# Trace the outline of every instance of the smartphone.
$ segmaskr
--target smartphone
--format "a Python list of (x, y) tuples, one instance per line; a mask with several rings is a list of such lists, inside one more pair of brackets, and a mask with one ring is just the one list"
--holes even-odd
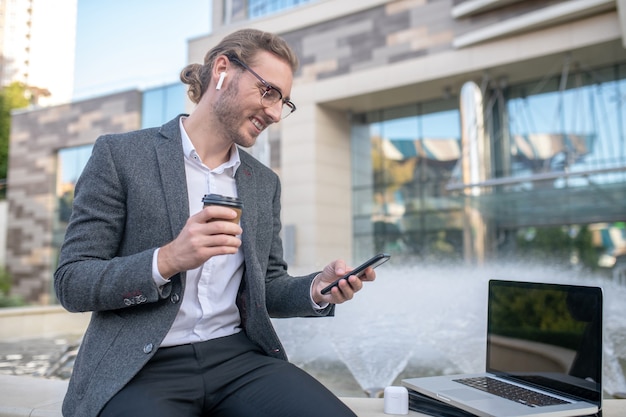
[(359, 266), (343, 276), (336, 280), (332, 283), (326, 287), (321, 290), (321, 294), (326, 294), (331, 291), (332, 288), (337, 286), (340, 281), (344, 279), (348, 279), (350, 276), (355, 275), (360, 278), (364, 275), (364, 271), (369, 267), (375, 268), (380, 265), (384, 263), (390, 259), (390, 255), (385, 253), (379, 253)]

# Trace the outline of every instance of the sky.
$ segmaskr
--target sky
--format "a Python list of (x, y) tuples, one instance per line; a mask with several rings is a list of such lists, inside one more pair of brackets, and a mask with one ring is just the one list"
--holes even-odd
[(211, 0), (78, 0), (74, 84), (73, 100), (77, 100), (137, 88), (144, 89), (177, 82), (179, 73), (187, 63), (187, 40), (208, 34), (211, 29)]

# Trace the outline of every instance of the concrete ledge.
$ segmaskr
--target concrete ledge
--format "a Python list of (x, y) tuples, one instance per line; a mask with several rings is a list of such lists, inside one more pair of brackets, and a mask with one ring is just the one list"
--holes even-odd
[[(61, 410), (62, 401), (67, 389), (67, 381), (55, 380), (23, 376), (0, 375), (0, 417), (62, 417)], [(347, 405), (360, 417), (384, 417), (389, 415), (384, 413), (384, 398), (351, 398), (345, 397), (340, 399)], [(603, 412), (603, 417), (621, 417), (626, 416), (626, 400), (611, 399), (604, 401)], [(410, 411), (408, 416), (418, 416), (429, 417), (420, 413)]]
[(61, 417), (61, 406), (63, 398), (67, 390), (67, 381), (45, 379), (26, 376), (22, 376), (0, 375), (0, 417)]
[[(0, 375), (0, 417), (62, 417), (61, 411), (62, 401), (67, 389), (67, 381), (55, 380), (23, 376)], [(360, 417), (371, 417), (388, 416), (383, 412), (384, 402), (382, 398), (340, 398)], [(409, 412), (410, 416), (423, 416), (423, 413)]]
[(50, 337), (66, 334), (83, 334), (90, 320), (91, 313), (69, 313), (62, 307), (58, 305), (54, 306), (0, 308), (0, 340), (6, 341), (11, 340), (21, 340), (33, 338)]

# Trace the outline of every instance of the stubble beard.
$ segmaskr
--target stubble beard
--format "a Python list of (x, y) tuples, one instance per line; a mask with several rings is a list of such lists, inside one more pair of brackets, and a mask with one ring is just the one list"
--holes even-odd
[(214, 112), (217, 122), (221, 125), (221, 130), (225, 139), (240, 146), (247, 148), (253, 146), (256, 141), (257, 135), (250, 139), (248, 139), (237, 130), (241, 127), (242, 113), (238, 98), (238, 89), (240, 74), (237, 74), (231, 81), (228, 86), (217, 99), (214, 106)]

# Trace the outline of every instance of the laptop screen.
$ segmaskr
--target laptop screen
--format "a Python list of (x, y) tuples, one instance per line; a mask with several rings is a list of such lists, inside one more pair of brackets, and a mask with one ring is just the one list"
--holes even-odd
[(601, 381), (602, 371), (602, 290), (596, 287), (492, 280), (489, 284), (487, 337), (487, 371), (503, 377), (558, 393), (600, 404), (602, 395)]

